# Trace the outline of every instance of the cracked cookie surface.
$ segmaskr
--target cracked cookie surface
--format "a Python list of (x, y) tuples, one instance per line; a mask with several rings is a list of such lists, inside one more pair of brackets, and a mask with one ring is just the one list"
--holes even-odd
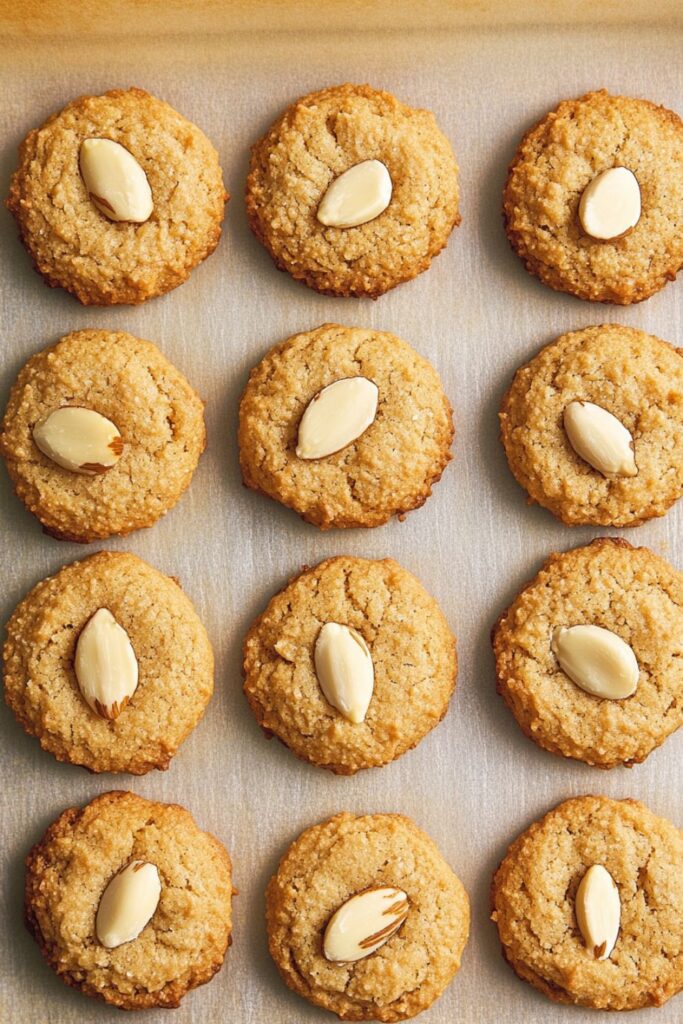
[[(5, 699), (24, 729), (59, 760), (81, 765), (92, 771), (144, 773), (153, 768), (165, 769), (178, 748), (200, 719), (213, 692), (213, 655), (209, 639), (190, 601), (174, 578), (165, 576), (132, 554), (102, 552), (72, 564), (41, 582), (19, 603), (8, 624), (4, 653)], [(139, 666), (138, 685), (130, 700), (116, 719), (108, 720), (95, 713), (83, 698), (74, 671), (75, 648), (81, 631), (99, 608), (107, 608), (129, 636)]]
[[(598, 796), (585, 796), (566, 801), (532, 825), (511, 845), (492, 882), (492, 907), (505, 957), (517, 974), (554, 1001), (610, 1010), (627, 1010), (661, 1005), (683, 987), (683, 835), (674, 825), (634, 800), (614, 800)], [(586, 870), (596, 863), (606, 868), (617, 885), (621, 904), (620, 928), (616, 944), (608, 959), (600, 962), (586, 947), (577, 924), (574, 908), (577, 889)]]
[[(683, 265), (683, 233), (680, 226), (683, 203), (683, 122), (675, 112), (645, 100), (611, 95), (603, 90), (562, 102), (524, 136), (508, 173), (503, 199), (505, 227), (510, 243), (529, 271), (550, 287), (587, 300), (623, 304), (643, 301), (673, 279)], [(635, 174), (641, 191), (641, 216), (635, 227), (622, 237), (600, 242), (585, 234), (578, 219), (579, 202), (584, 189), (596, 175), (615, 166), (625, 167)]]
[[(245, 692), (256, 719), (267, 734), (274, 734), (299, 757), (340, 774), (352, 774), (360, 769), (386, 764), (416, 745), (445, 716), (455, 685), (457, 666), (455, 640), (437, 603), (413, 576), (391, 559), (379, 561), (343, 556), (324, 561), (293, 579), (282, 591), (273, 597), (263, 614), (253, 623), (244, 641)], [(374, 664), (374, 689), (364, 722), (351, 723), (324, 698), (314, 669), (314, 648), (320, 630), (327, 621), (354, 628), (367, 643)]]
[[(23, 243), (47, 284), (67, 289), (86, 305), (136, 304), (173, 289), (185, 281), (195, 266), (212, 253), (219, 241), (227, 196), (215, 149), (201, 130), (160, 100), (139, 89), (113, 90), (100, 96), (80, 96), (29, 134), (20, 147), (18, 167), (12, 178), (7, 205), (18, 222)], [(79, 170), (80, 143), (89, 138), (107, 138), (127, 149), (142, 168), (151, 187), (154, 207), (149, 219), (142, 224), (110, 221), (91, 201)]]
[[(29, 853), (26, 862), (25, 906), (27, 922), (48, 964), (66, 984), (123, 1009), (176, 1007), (189, 990), (209, 981), (222, 965), (231, 935), (231, 863), (226, 849), (214, 836), (200, 830), (187, 810), (176, 805), (153, 802), (127, 792), (114, 791), (99, 796), (85, 807), (66, 809)], [(99, 943), (95, 933), (95, 919), (101, 896), (114, 875), (133, 860), (147, 861), (157, 866), (161, 882), (161, 893), (155, 913), (137, 938), (110, 950)]]
[[(377, 1020), (385, 1022), (402, 1021), (423, 1011), (440, 996), (458, 970), (469, 933), (469, 900), (461, 883), (441, 855), (433, 841), (408, 818), (395, 814), (355, 815), (343, 813), (306, 830), (287, 850), (266, 891), (266, 910), (270, 952), (286, 984), (308, 1000), (337, 1014), (343, 1020)], [(332, 963), (323, 956), (322, 937), (327, 923), (339, 906), (360, 891), (382, 885), (399, 887), (408, 895), (409, 913), (398, 932), (373, 954), (353, 963)]]
[[(244, 483), (295, 510), (306, 520), (323, 529), (334, 527), (374, 527), (424, 504), (449, 461), (453, 433), (452, 412), (436, 370), (406, 342), (386, 332), (326, 324), (312, 331), (294, 335), (269, 351), (251, 373), (240, 404), (239, 433), (240, 461)], [(357, 439), (338, 452), (319, 459), (305, 460), (295, 455), (300, 420), (308, 404), (320, 390), (340, 378), (364, 376), (375, 382), (380, 392), (375, 420)]]
[[(683, 574), (646, 548), (635, 548), (621, 539), (597, 539), (587, 546), (550, 556), (536, 577), (523, 590), (494, 626), (492, 637), (496, 663), (498, 690), (526, 735), (548, 751), (604, 768), (641, 762), (683, 723)], [(636, 693), (623, 700), (604, 699), (585, 692), (562, 671), (551, 646), (554, 628), (588, 624), (610, 630), (632, 647), (640, 670)]]
[[(90, 329), (73, 332), (27, 360), (12, 388), (0, 434), (0, 450), (19, 498), (40, 521), (46, 532), (60, 539), (87, 542), (127, 533), (152, 524), (174, 506), (188, 486), (206, 442), (202, 402), (184, 377), (152, 343), (122, 332)], [(88, 407), (112, 421), (122, 435), (123, 453), (114, 466), (106, 472), (89, 477), (62, 468), (40, 451), (33, 440), (33, 428), (40, 419), (56, 409), (68, 405)]]
[[(683, 494), (683, 360), (681, 350), (645, 332), (616, 324), (604, 324), (560, 336), (518, 370), (502, 402), (500, 416), (501, 437), (512, 472), (531, 499), (545, 507), (568, 525), (634, 526), (663, 513)], [(581, 458), (571, 446), (563, 424), (564, 410), (571, 401), (594, 402), (616, 417), (632, 435), (638, 473), (632, 477), (604, 476)]]
[[(311, 93), (290, 106), (253, 147), (246, 197), (250, 226), (280, 268), (316, 290), (333, 295), (375, 297), (429, 268), (432, 258), (444, 248), (453, 229), (459, 222), (458, 168), (449, 143), (429, 111), (407, 107), (390, 94), (367, 86), (346, 84)], [(326, 227), (317, 220), (316, 211), (331, 182), (356, 164), (377, 159), (387, 167), (394, 188), (389, 206), (376, 219), (352, 228)]]

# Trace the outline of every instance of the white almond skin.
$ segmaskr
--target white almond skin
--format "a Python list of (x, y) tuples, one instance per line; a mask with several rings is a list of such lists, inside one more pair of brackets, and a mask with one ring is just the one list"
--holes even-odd
[(618, 889), (611, 875), (602, 865), (596, 864), (587, 869), (578, 888), (575, 901), (575, 911), (578, 925), (587, 948), (596, 959), (603, 961), (609, 958), (618, 938), (620, 923), (621, 906)]
[(590, 402), (574, 401), (566, 406), (563, 416), (565, 430), (572, 447), (578, 455), (604, 476), (619, 476), (634, 477), (638, 471), (636, 463), (632, 435), (615, 416), (600, 406)]
[(374, 421), (377, 412), (379, 389), (375, 383), (363, 376), (339, 379), (318, 392), (308, 405), (300, 421), (296, 456), (305, 460), (319, 459), (341, 450), (360, 437)]
[(154, 915), (160, 898), (161, 884), (157, 866), (148, 862), (137, 860), (131, 862), (110, 881), (101, 898), (96, 917), (95, 931), (98, 941), (107, 948), (114, 948), (136, 939)]
[(318, 207), (317, 220), (325, 226), (347, 228), (361, 225), (375, 219), (387, 208), (391, 200), (393, 188), (391, 177), (385, 165), (377, 160), (368, 160), (355, 165), (332, 181)]
[(139, 163), (125, 147), (109, 139), (94, 138), (85, 140), (81, 143), (79, 161), (81, 174), (90, 198), (99, 211), (109, 219), (116, 222), (124, 221), (142, 223), (148, 220), (153, 210), (152, 192), (145, 173)]
[(372, 697), (374, 686), (374, 667), (370, 652), (362, 636), (356, 631), (348, 626), (330, 622), (325, 624), (318, 635), (314, 652), (315, 671), (324, 696), (348, 721), (358, 724), (364, 721)]
[(323, 949), (325, 958), (330, 961), (344, 963), (355, 962), (372, 954), (387, 942), (399, 929), (408, 915), (409, 905), (406, 893), (399, 889), (391, 887), (376, 887), (364, 891), (352, 897), (337, 910), (328, 923), (324, 936)]
[(38, 422), (33, 429), (33, 438), (36, 445), (43, 453), (62, 468), (84, 475), (98, 475), (113, 467), (120, 457), (123, 450), (123, 441), (119, 430), (110, 420), (93, 410), (81, 407), (67, 406), (55, 410)]
[(612, 240), (622, 236), (636, 225), (641, 216), (641, 195), (638, 182), (633, 172), (624, 167), (616, 167), (607, 170), (593, 178), (583, 191), (579, 206), (579, 218), (584, 231), (596, 240)]
[(562, 669), (575, 684), (588, 693), (603, 698), (618, 700), (631, 696), (637, 688), (639, 677), (639, 666), (632, 648), (616, 634), (606, 629), (592, 625), (578, 625), (567, 628), (557, 627), (553, 633), (551, 647)]
[(74, 663), (75, 674), (83, 697), (92, 710), (105, 719), (112, 720), (117, 718), (136, 690), (138, 682), (138, 663), (128, 634), (119, 624), (108, 609), (100, 608), (91, 618), (81, 632), (77, 642)]

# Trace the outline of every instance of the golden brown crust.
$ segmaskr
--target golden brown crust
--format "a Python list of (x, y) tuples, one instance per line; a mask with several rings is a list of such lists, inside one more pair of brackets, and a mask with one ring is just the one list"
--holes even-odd
[[(368, 296), (374, 298), (427, 269), (433, 257), (443, 249), (453, 228), (459, 223), (457, 165), (450, 146), (430, 112), (407, 107), (390, 94), (364, 85), (345, 84), (311, 93), (290, 106), (253, 147), (246, 194), (247, 213), (252, 230), (267, 249), (278, 267), (321, 293), (343, 296)], [(316, 218), (318, 204), (333, 179), (356, 164), (373, 158), (384, 163), (392, 177), (393, 191), (390, 206), (375, 220), (351, 229), (324, 227)]]

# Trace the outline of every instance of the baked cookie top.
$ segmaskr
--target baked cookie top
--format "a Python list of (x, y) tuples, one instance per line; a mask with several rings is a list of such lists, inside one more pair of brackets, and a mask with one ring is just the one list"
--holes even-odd
[[(169, 291), (185, 281), (194, 267), (213, 252), (219, 240), (227, 195), (224, 188), (217, 153), (202, 131), (164, 102), (135, 87), (76, 99), (29, 134), (20, 147), (18, 167), (12, 178), (7, 205), (18, 222), (22, 240), (47, 285), (65, 287), (87, 306), (138, 303)], [(153, 208), (145, 222), (113, 221), (92, 201), (80, 169), (81, 145), (88, 139), (107, 139), (124, 148), (141, 168), (151, 190)]]
[[(182, 374), (151, 343), (122, 332), (90, 329), (70, 333), (55, 344), (32, 356), (23, 367), (11, 391), (0, 434), (0, 450), (19, 498), (41, 523), (46, 532), (58, 538), (84, 542), (102, 539), (152, 525), (175, 504), (188, 486), (206, 442), (203, 403)], [(34, 429), (56, 410), (71, 406), (90, 410), (109, 421), (120, 434), (120, 457), (105, 471), (88, 475), (65, 468), (37, 446)]]
[[(114, 791), (99, 796), (84, 808), (66, 808), (26, 858), (25, 906), (27, 922), (47, 962), (66, 984), (123, 1009), (176, 1007), (188, 991), (210, 980), (223, 964), (231, 933), (231, 864), (227, 851), (215, 837), (200, 830), (188, 811), (179, 806), (153, 802), (127, 792)], [(137, 860), (157, 868), (161, 891), (154, 913), (137, 936), (112, 949), (100, 942), (97, 914), (102, 897), (115, 876)]]
[[(492, 631), (499, 691), (525, 733), (539, 745), (551, 752), (605, 768), (640, 762), (683, 723), (683, 574), (646, 548), (635, 548), (621, 539), (599, 539), (584, 547), (550, 556), (542, 568), (499, 619)], [(595, 669), (604, 653), (617, 676), (625, 664), (633, 664), (635, 691), (623, 697), (598, 696), (579, 685), (565, 670), (574, 671), (570, 662), (582, 658)], [(567, 635), (555, 632), (579, 626), (597, 627), (619, 639), (615, 640), (590, 631), (588, 647), (566, 648)], [(632, 656), (625, 653), (622, 643), (631, 648)]]
[[(268, 605), (249, 630), (244, 642), (244, 689), (254, 715), (266, 733), (274, 734), (299, 757), (340, 774), (352, 774), (360, 769), (386, 764), (413, 747), (444, 717), (455, 686), (457, 666), (455, 639), (438, 605), (415, 577), (389, 558), (380, 561), (344, 556), (330, 559), (294, 578)], [(360, 663), (352, 660), (354, 680), (367, 671), (372, 679), (361, 693), (349, 692), (334, 672), (347, 658), (344, 638), (334, 637), (326, 655), (319, 646), (323, 630), (331, 622), (355, 633), (365, 654)], [(366, 704), (364, 717), (350, 714), (358, 699)]]
[[(449, 461), (453, 434), (452, 411), (436, 370), (408, 344), (390, 333), (326, 324), (312, 331), (297, 334), (271, 349), (251, 373), (240, 406), (239, 431), (240, 462), (245, 485), (273, 497), (322, 529), (333, 527), (374, 527), (423, 504)], [(375, 413), (369, 409), (369, 425), (340, 449), (319, 457), (302, 457), (301, 433), (304, 414), (322, 390), (337, 382), (360, 379), (374, 386)], [(342, 413), (335, 409), (326, 419), (334, 424), (358, 414), (359, 402), (355, 397), (347, 402)]]
[[(458, 970), (469, 931), (469, 900), (461, 883), (441, 855), (433, 841), (408, 818), (394, 814), (356, 816), (344, 812), (304, 831), (286, 852), (266, 890), (266, 912), (270, 951), (286, 984), (308, 1000), (337, 1014), (343, 1020), (401, 1021), (422, 1012), (440, 996)], [(354, 962), (331, 962), (324, 953), (323, 935), (332, 916), (349, 898), (375, 887), (394, 887), (407, 897), (408, 913), (398, 931), (374, 952)]]
[[(344, 84), (308, 94), (286, 109), (261, 140), (253, 146), (246, 194), (247, 212), (252, 229), (279, 267), (318, 291), (339, 296), (377, 296), (429, 268), (432, 258), (444, 248), (452, 230), (460, 221), (457, 165), (450, 144), (438, 127), (432, 112), (408, 107), (389, 94), (366, 85)], [(332, 183), (353, 168), (368, 161), (383, 163), (390, 180), (390, 200), (381, 213), (366, 222), (346, 227), (323, 224), (318, 218), (320, 205)]]
[[(524, 262), (527, 269), (552, 288), (592, 301), (628, 304), (646, 299), (674, 278), (683, 264), (683, 234), (680, 230), (680, 211), (683, 206), (683, 123), (676, 113), (645, 100), (611, 95), (603, 90), (562, 102), (524, 136), (509, 170), (503, 200), (505, 227), (511, 245)], [(640, 217), (625, 235), (602, 241), (589, 235), (582, 226), (579, 208), (583, 192), (599, 174), (620, 166), (635, 175), (640, 194)]]
[[(664, 513), (683, 492), (683, 361), (680, 350), (640, 330), (616, 324), (605, 324), (562, 335), (518, 370), (502, 402), (500, 416), (501, 436), (512, 472), (533, 501), (545, 507), (568, 525), (632, 526)], [(604, 473), (578, 454), (569, 438), (566, 416), (578, 405), (594, 404), (617, 419), (632, 437), (621, 442), (627, 457), (632, 449), (631, 465), (603, 465)], [(582, 427), (584, 443), (599, 440), (605, 428), (591, 420)], [(618, 427), (611, 423), (611, 436)]]
[[(497, 925), (504, 955), (518, 975), (555, 1001), (600, 1009), (625, 1010), (661, 1005), (683, 987), (683, 833), (635, 800), (614, 800), (599, 796), (583, 796), (564, 802), (533, 824), (513, 843), (493, 879), (492, 892), (493, 919)], [(577, 918), (577, 892), (586, 872), (596, 864), (608, 871), (617, 890), (621, 913), (616, 943), (606, 959), (598, 959), (583, 937)]]
[[(153, 768), (165, 769), (180, 745), (201, 718), (213, 691), (213, 655), (208, 636), (187, 596), (174, 578), (165, 576), (132, 554), (102, 552), (68, 566), (41, 582), (20, 602), (8, 623), (4, 654), (5, 699), (22, 726), (59, 760), (82, 765), (95, 772), (129, 772), (141, 775)], [(77, 673), (77, 651), (84, 629), (100, 609), (106, 609), (129, 638), (137, 665), (137, 677), (126, 690), (127, 702), (114, 708), (95, 688), (101, 707), (97, 711), (85, 672)], [(114, 656), (105, 636), (101, 639), (109, 662)]]

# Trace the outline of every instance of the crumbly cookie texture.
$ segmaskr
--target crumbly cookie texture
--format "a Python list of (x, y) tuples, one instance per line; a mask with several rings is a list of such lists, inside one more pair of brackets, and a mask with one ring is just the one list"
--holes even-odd
[[(386, 764), (416, 745), (445, 716), (455, 685), (457, 666), (455, 638), (437, 604), (415, 577), (389, 558), (379, 561), (345, 556), (329, 559), (295, 577), (269, 604), (264, 613), (252, 624), (244, 643), (244, 690), (256, 719), (267, 734), (274, 734), (299, 757), (340, 774), (352, 774), (360, 769)], [(324, 698), (314, 666), (314, 647), (321, 628), (327, 621), (349, 626), (362, 636), (370, 651), (374, 667), (374, 690), (364, 722), (351, 723)]]
[[(137, 304), (184, 283), (194, 267), (213, 252), (220, 238), (226, 194), (216, 151), (203, 132), (164, 102), (137, 88), (112, 90), (100, 96), (80, 96), (29, 134), (20, 147), (18, 167), (12, 178), (7, 206), (16, 218), (24, 244), (48, 286), (66, 288), (85, 305)], [(142, 168), (151, 187), (154, 206), (150, 219), (141, 224), (111, 221), (91, 202), (79, 169), (80, 143), (91, 138), (107, 138), (126, 148)]]
[[(645, 100), (610, 95), (603, 90), (562, 102), (524, 136), (509, 170), (503, 200), (505, 227), (510, 243), (529, 271), (551, 287), (588, 300), (627, 305), (647, 298), (675, 277), (683, 263), (683, 234), (680, 229), (680, 211), (683, 206), (683, 123), (676, 113)], [(642, 207), (639, 222), (624, 236), (608, 241), (596, 241), (582, 231), (577, 212), (583, 191), (596, 175), (617, 165), (633, 171), (640, 187)]]
[[(452, 411), (436, 370), (408, 344), (390, 333), (326, 324), (312, 331), (296, 334), (273, 348), (252, 371), (240, 405), (239, 435), (240, 461), (244, 483), (297, 511), (306, 520), (323, 529), (334, 527), (374, 527), (424, 504), (448, 463), (453, 435)], [(333, 455), (307, 461), (296, 455), (298, 428), (305, 409), (319, 391), (338, 379), (364, 375), (379, 388), (379, 404), (374, 422), (356, 440)]]
[[(517, 974), (555, 1002), (572, 1003), (597, 1009), (624, 1010), (661, 1005), (683, 987), (683, 834), (669, 822), (634, 800), (614, 800), (599, 796), (583, 796), (564, 802), (532, 825), (511, 845), (492, 882), (492, 907), (505, 957)], [(577, 889), (587, 869), (596, 863), (605, 867), (617, 885), (621, 906), (620, 928), (616, 944), (607, 961), (598, 960), (585, 944), (578, 927), (574, 908)]]
[[(532, 501), (541, 504), (568, 525), (634, 526), (664, 513), (683, 494), (683, 361), (680, 350), (642, 331), (617, 324), (604, 324), (565, 334), (546, 346), (528, 363), (518, 370), (502, 402), (500, 417), (501, 436), (511, 470)], [(580, 457), (570, 443), (563, 422), (564, 409), (573, 401), (596, 403), (616, 417), (632, 435), (637, 469), (637, 476), (604, 476)]]
[[(278, 267), (320, 292), (343, 296), (377, 296), (427, 269), (433, 257), (443, 249), (453, 228), (459, 223), (458, 167), (449, 143), (430, 112), (408, 107), (390, 94), (367, 86), (346, 84), (311, 93), (290, 106), (253, 148), (246, 195), (247, 211), (252, 230), (268, 250)], [(332, 181), (355, 165), (368, 160), (378, 160), (386, 166), (394, 188), (389, 206), (376, 219), (352, 228), (325, 227), (316, 217), (318, 207)]]
[[(203, 403), (182, 374), (151, 343), (122, 332), (91, 329), (74, 332), (27, 360), (12, 389), (0, 433), (0, 451), (19, 497), (52, 537), (86, 543), (150, 526), (174, 505), (188, 486), (206, 442)], [(33, 426), (48, 413), (67, 405), (91, 408), (113, 422), (122, 435), (123, 453), (115, 465), (105, 473), (89, 477), (60, 467), (38, 449), (33, 438)]]
[[(192, 605), (175, 579), (165, 576), (132, 554), (102, 552), (62, 568), (57, 574), (39, 583), (19, 604), (8, 623), (4, 654), (5, 699), (24, 729), (59, 760), (81, 765), (95, 772), (129, 772), (140, 775), (154, 768), (165, 769), (180, 745), (201, 718), (213, 691), (213, 656), (209, 639)], [(83, 699), (74, 670), (75, 649), (81, 631), (99, 608), (107, 608), (129, 636), (138, 664), (138, 685), (128, 704), (114, 721), (100, 717)]]
[[(599, 539), (584, 547), (550, 556), (536, 577), (523, 590), (494, 626), (492, 637), (496, 662), (498, 690), (527, 736), (548, 751), (604, 768), (641, 762), (683, 723), (683, 574), (646, 548), (635, 548), (620, 539)], [(563, 672), (551, 647), (553, 629), (586, 624), (612, 631), (633, 649), (640, 671), (637, 689), (632, 696), (622, 700), (601, 699), (584, 691)]]
[[(440, 996), (458, 970), (469, 933), (469, 900), (461, 883), (441, 855), (433, 841), (408, 818), (395, 814), (355, 815), (343, 813), (306, 830), (288, 849), (266, 890), (266, 912), (270, 951), (286, 984), (313, 1003), (335, 1013), (342, 1020), (375, 1020), (390, 1022), (408, 1019), (426, 1009)], [(382, 885), (396, 887), (407, 893), (409, 913), (399, 931), (374, 954), (353, 963), (329, 962), (322, 953), (322, 937), (327, 923), (337, 908), (359, 891)]]
[[(66, 809), (29, 853), (26, 860), (25, 906), (27, 923), (49, 965), (66, 984), (123, 1009), (177, 1007), (188, 991), (209, 981), (222, 965), (231, 936), (231, 863), (226, 849), (214, 836), (200, 830), (188, 811), (177, 805), (152, 802), (128, 792), (114, 791), (99, 796), (84, 808)], [(137, 938), (114, 949), (104, 948), (95, 935), (95, 919), (100, 899), (112, 878), (131, 861), (148, 861), (158, 868), (162, 891), (155, 914)]]

